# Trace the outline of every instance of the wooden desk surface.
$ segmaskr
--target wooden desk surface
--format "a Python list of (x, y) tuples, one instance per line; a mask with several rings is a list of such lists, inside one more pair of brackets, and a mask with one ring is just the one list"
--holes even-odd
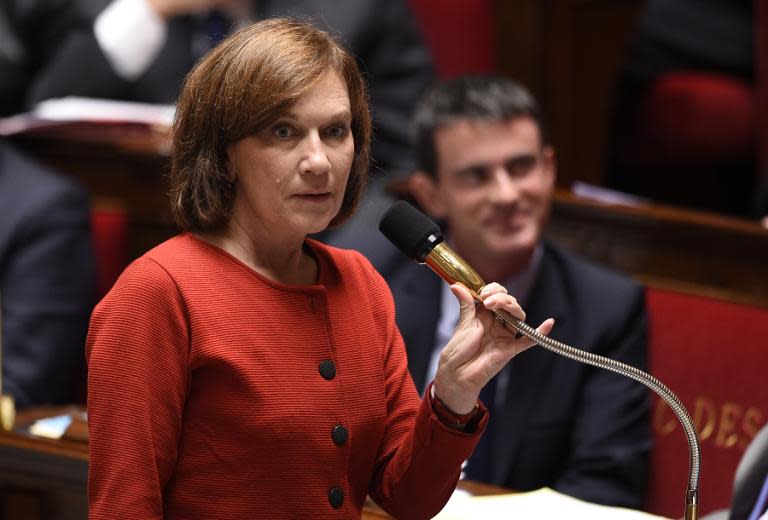
[(69, 410), (60, 408), (46, 408), (20, 414), (17, 421), (18, 429), (10, 432), (0, 431), (0, 517), (9, 519), (42, 520), (83, 520), (87, 518), (87, 481), (88, 447), (86, 443), (73, 441), (44, 439), (32, 436), (22, 430), (36, 419), (59, 414)]

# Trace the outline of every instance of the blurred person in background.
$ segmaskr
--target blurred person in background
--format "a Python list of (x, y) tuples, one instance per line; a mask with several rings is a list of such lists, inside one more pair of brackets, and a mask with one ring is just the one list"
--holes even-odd
[(740, 461), (733, 479), (733, 488), (730, 509), (713, 512), (703, 517), (702, 520), (768, 520), (768, 423), (762, 427), (749, 444)]
[[(230, 32), (258, 20), (280, 16), (309, 20), (338, 36), (352, 52), (364, 73), (370, 98), (375, 136), (372, 142), (371, 182), (359, 209), (344, 227), (359, 229), (370, 228), (389, 202), (383, 188), (385, 181), (409, 171), (411, 167), (406, 131), (415, 102), (434, 78), (432, 61), (406, 0), (301, 0), (288, 2), (281, 0), (77, 0), (79, 11), (88, 21), (89, 30), (75, 30), (57, 45), (57, 58), (27, 92), (26, 101), (28, 107), (46, 99), (72, 95), (156, 103), (173, 103), (177, 98), (183, 79), (198, 59)], [(330, 242), (335, 231), (327, 229), (319, 238)]]
[[(421, 101), (414, 116), (414, 147), (417, 169), (408, 179), (409, 192), (423, 209), (443, 224), (447, 242), (486, 280), (497, 280), (526, 308), (532, 324), (552, 315), (557, 322), (551, 337), (643, 369), (647, 368), (647, 322), (643, 287), (628, 278), (580, 258), (541, 237), (551, 204), (556, 175), (555, 152), (542, 125), (539, 106), (529, 92), (511, 79), (489, 76), (466, 76), (436, 84)], [(518, 356), (484, 388), (481, 398), (492, 412), (487, 430), (465, 469), (466, 478), (518, 490), (531, 490), (546, 486), (587, 501), (637, 508), (643, 507), (650, 447), (649, 400), (644, 386), (615, 374), (566, 359), (542, 349), (531, 349)], [(377, 233), (345, 236), (340, 245), (361, 250), (389, 283), (395, 300), (397, 323), (405, 341), (410, 372), (421, 392), (432, 378), (440, 353), (457, 323), (460, 311), (446, 284), (426, 268), (405, 257)]]
[[(86, 190), (77, 183), (19, 150), (10, 142), (0, 138), (0, 297), (2, 340), (3, 391), (11, 395), (20, 409), (35, 405), (71, 403), (81, 399), (84, 364), (83, 351), (89, 316), (96, 298), (96, 275), (89, 223), (89, 202)], [(59, 46), (82, 27), (72, 2), (68, 0), (0, 0), (0, 115), (7, 115), (23, 110), (25, 94), (56, 58)]]
[(282, 0), (78, 0), (86, 16), (94, 20), (92, 30), (68, 40), (61, 51), (57, 67), (29, 93), (29, 102), (67, 95), (118, 99), (157, 103), (173, 103), (178, 96), (183, 79), (198, 59), (229, 32), (258, 20), (276, 17), (294, 17), (310, 20), (338, 36), (352, 52), (364, 72), (369, 89), (375, 133), (372, 149), (375, 170), (394, 175), (409, 170), (407, 137), (405, 133), (415, 101), (433, 79), (431, 59), (405, 0), (303, 0), (286, 2)]
[(38, 82), (45, 83), (50, 80), (47, 76), (50, 67), (60, 59), (58, 52), (65, 47), (70, 38), (76, 38), (79, 30), (87, 31), (89, 25), (76, 6), (73, 0), (0, 0), (0, 117), (24, 111), (28, 105), (30, 92), (34, 91)]
[(18, 151), (8, 143), (0, 140), (0, 302), (1, 306), (3, 390), (14, 398), (19, 409), (35, 405), (72, 403), (80, 399), (84, 374), (84, 346), (89, 317), (96, 297), (96, 278), (89, 223), (89, 207), (87, 193), (76, 183)]

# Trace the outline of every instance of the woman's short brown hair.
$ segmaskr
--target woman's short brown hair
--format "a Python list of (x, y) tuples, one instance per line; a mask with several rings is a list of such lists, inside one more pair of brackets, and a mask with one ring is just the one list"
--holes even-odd
[(222, 228), (229, 220), (232, 197), (227, 194), (226, 150), (229, 145), (264, 129), (284, 113), (328, 71), (337, 72), (347, 86), (352, 114), (351, 127), (355, 145), (354, 157), (341, 208), (329, 225), (338, 225), (352, 214), (362, 194), (368, 175), (371, 126), (364, 81), (355, 60), (331, 35), (303, 21), (284, 19), (269, 19), (255, 24), (230, 36), (203, 58), (188, 75), (178, 101), (172, 135), (170, 184), (171, 210), (177, 224), (187, 231), (215, 231)]

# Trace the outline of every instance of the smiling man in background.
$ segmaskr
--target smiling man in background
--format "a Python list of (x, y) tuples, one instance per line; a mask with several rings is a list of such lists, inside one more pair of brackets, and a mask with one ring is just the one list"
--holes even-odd
[[(428, 92), (415, 112), (415, 150), (417, 170), (409, 177), (409, 190), (420, 206), (443, 224), (449, 244), (472, 265), (487, 282), (501, 282), (526, 310), (529, 324), (555, 317), (552, 338), (646, 369), (646, 317), (643, 288), (626, 277), (590, 263), (541, 238), (550, 209), (556, 175), (555, 152), (543, 131), (538, 105), (528, 91), (509, 79), (493, 77), (463, 77), (439, 84)], [(542, 349), (531, 349), (514, 359), (486, 388), (481, 396), (492, 412), (487, 432), (465, 469), (466, 478), (526, 491), (545, 486), (592, 502), (642, 508), (646, 482), (650, 435), (647, 391), (641, 385), (617, 375), (565, 359)], [(406, 343), (411, 374), (420, 390), (432, 379), (439, 353), (457, 323), (459, 309), (447, 286), (427, 268), (412, 262), (378, 237), (367, 236), (338, 242), (362, 250), (386, 278), (395, 297), (398, 324)]]

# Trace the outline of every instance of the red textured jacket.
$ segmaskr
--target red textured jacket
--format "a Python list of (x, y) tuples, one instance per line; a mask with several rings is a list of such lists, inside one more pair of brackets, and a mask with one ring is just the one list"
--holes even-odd
[(320, 283), (309, 287), (290, 287), (265, 279), (232, 256), (187, 233), (163, 243), (133, 263), (93, 313), (88, 337), (90, 457), (89, 491), (90, 519), (152, 519), (359, 518), (367, 493), (396, 518), (428, 518), (439, 511), (456, 485), (462, 461), (470, 454), (486, 421), (471, 435), (445, 427), (434, 414), (428, 400), (420, 401), (408, 371), (404, 346), (394, 320), (394, 305), (386, 284), (361, 255), (308, 241), (320, 265)]

